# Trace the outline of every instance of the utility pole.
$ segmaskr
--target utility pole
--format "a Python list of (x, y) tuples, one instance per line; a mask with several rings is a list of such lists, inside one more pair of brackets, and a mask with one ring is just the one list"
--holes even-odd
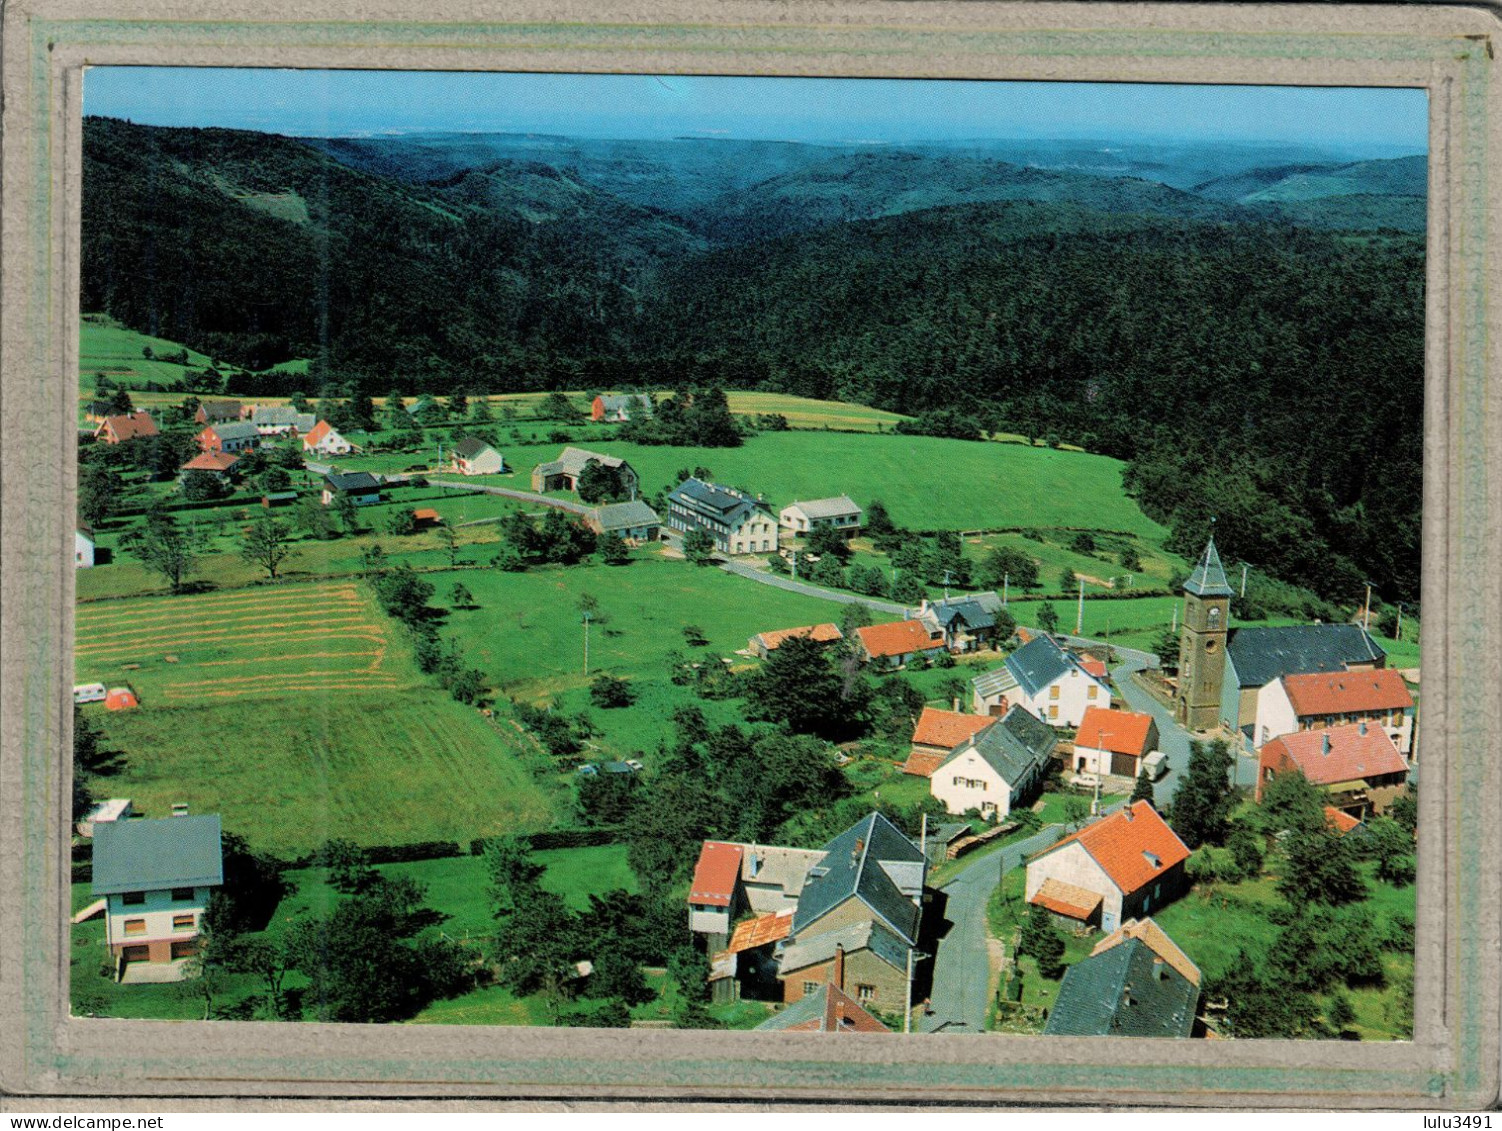
[(1240, 597), (1245, 598), (1248, 573), (1248, 567), (1246, 563), (1242, 564), (1242, 577), (1240, 591)]
[(1177, 634), (1177, 626), (1178, 606), (1176, 605), (1173, 610), (1173, 620), (1171, 632)]
[(791, 577), (795, 582), (797, 579), (797, 571), (798, 551), (795, 549), (791, 551)]
[(1397, 606), (1397, 623), (1395, 633), (1395, 639), (1401, 641), (1402, 637), (1401, 633), (1402, 623), (1403, 606), (1400, 601)]
[(1077, 578), (1079, 590), (1076, 632), (1076, 636), (1082, 635), (1083, 608), (1083, 578)]
[(589, 629), (591, 617), (589, 611), (583, 612), (584, 640), (583, 674), (587, 676), (589, 668)]
[(1008, 597), (1009, 575), (1004, 573), (1003, 603), (1003, 607), (1006, 608), (1008, 604)]
[(1368, 581), (1366, 584), (1366, 591), (1363, 622), (1363, 630), (1369, 630), (1371, 585)]
[(927, 814), (925, 811), (921, 816), (920, 833), (920, 854), (926, 856), (926, 836)]
[(944, 597), (947, 602), (950, 595), (949, 587), (952, 580), (952, 572), (946, 569), (943, 581), (944, 587)]

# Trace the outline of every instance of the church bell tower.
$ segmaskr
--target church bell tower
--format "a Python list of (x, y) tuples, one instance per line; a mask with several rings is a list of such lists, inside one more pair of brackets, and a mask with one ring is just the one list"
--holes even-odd
[(1179, 681), (1175, 704), (1175, 717), (1179, 723), (1192, 730), (1209, 730), (1219, 725), (1220, 701), (1224, 672), (1230, 600), (1233, 594), (1214, 544), (1212, 535), (1198, 564), (1184, 584), (1185, 602), (1179, 653)]

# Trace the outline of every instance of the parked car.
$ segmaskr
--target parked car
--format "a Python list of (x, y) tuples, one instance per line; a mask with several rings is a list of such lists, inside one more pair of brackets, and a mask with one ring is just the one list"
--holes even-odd
[(638, 760), (632, 759), (628, 759), (623, 763), (634, 771), (641, 772), (644, 768), (643, 764)]
[(1149, 753), (1143, 760), (1143, 767), (1147, 770), (1149, 777), (1153, 780), (1161, 779), (1170, 769), (1165, 752), (1155, 750)]

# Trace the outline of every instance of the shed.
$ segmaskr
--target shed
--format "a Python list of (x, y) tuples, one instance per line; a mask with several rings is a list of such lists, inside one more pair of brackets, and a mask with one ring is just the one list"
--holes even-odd
[(131, 709), (139, 707), (139, 701), (133, 690), (127, 687), (110, 688), (105, 699), (105, 707), (110, 710), (120, 710)]

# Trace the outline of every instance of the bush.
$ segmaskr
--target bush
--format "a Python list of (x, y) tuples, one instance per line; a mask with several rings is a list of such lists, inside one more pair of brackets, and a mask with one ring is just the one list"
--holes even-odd
[(601, 674), (592, 683), (590, 689), (590, 699), (594, 705), (603, 709), (623, 708), (632, 704), (636, 698), (634, 690), (629, 682), (606, 674)]

